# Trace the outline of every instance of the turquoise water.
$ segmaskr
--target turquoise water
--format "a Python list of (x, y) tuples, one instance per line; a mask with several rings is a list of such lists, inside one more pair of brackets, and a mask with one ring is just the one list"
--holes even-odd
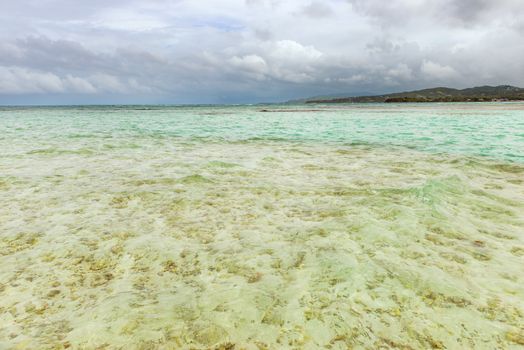
[[(42, 141), (59, 138), (99, 138), (103, 139), (120, 137), (147, 138), (204, 138), (220, 141), (267, 140), (333, 142), (382, 146), (395, 145), (437, 153), (456, 153), (473, 156), (484, 156), (513, 161), (524, 161), (524, 123), (523, 106), (517, 103), (477, 105), (451, 104), (414, 105), (332, 106), (317, 107), (278, 106), (264, 107), (251, 106), (215, 107), (172, 107), (140, 106), (60, 108), (5, 108), (1, 111), (0, 129), (1, 140), (9, 144), (13, 138), (37, 138)], [(89, 146), (97, 145), (85, 143)]]
[(518, 348), (524, 346), (524, 103), (495, 103), (491, 104), (427, 104), (413, 105), (166, 107), (0, 107), (0, 349), (247, 349)]

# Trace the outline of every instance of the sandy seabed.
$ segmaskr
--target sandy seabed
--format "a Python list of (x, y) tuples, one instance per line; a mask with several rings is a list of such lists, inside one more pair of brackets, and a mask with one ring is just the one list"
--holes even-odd
[(266, 349), (516, 349), (524, 345), (524, 165), (457, 155), (434, 154), (396, 147), (256, 140), (243, 142), (121, 138), (97, 149), (48, 147), (0, 160), (0, 349)]

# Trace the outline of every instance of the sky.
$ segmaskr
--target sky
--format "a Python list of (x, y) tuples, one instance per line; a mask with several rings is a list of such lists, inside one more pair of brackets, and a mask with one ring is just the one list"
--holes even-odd
[(402, 91), (439, 86), (462, 88), (474, 86), (508, 84), (524, 87), (524, 6), (520, 0), (194, 0), (0, 0), (0, 104), (138, 104), (239, 103), (276, 102), (304, 97), (337, 94), (357, 95)]

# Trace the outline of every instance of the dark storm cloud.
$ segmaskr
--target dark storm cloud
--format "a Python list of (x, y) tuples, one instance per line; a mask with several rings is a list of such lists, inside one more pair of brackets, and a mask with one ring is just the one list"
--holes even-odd
[(42, 101), (53, 103), (81, 102), (164, 102), (247, 102), (284, 100), (301, 96), (343, 92), (353, 93), (394, 91), (438, 85), (464, 86), (505, 83), (524, 86), (524, 14), (519, 0), (502, 0), (495, 2), (484, 0), (389, 0), (341, 0), (321, 1), (277, 0), (175, 1), (114, 0), (110, 1), (21, 0), (0, 5), (0, 103)]

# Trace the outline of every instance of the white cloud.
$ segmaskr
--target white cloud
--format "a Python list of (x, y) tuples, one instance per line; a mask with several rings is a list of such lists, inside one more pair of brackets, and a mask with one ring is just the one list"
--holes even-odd
[(267, 65), (265, 60), (261, 57), (257, 55), (251, 54), (253, 55), (246, 55), (241, 57), (235, 56), (230, 60), (233, 65), (239, 68), (258, 73), (263, 74), (267, 71)]
[(62, 77), (56, 74), (38, 71), (20, 67), (8, 67), (0, 66), (0, 94), (61, 94), (72, 93), (79, 94), (114, 93), (121, 94), (139, 92), (151, 92), (151, 89), (143, 86), (134, 79), (122, 80), (117, 77), (106, 74), (97, 74), (83, 78), (68, 74)]
[(274, 42), (265, 42), (258, 48), (257, 53), (253, 53), (240, 56), (236, 55), (228, 60), (231, 66), (250, 77), (259, 80), (270, 78), (283, 81), (295, 83), (302, 83), (314, 81), (315, 79), (316, 66), (323, 54), (312, 46), (305, 46), (295, 41), (289, 40), (281, 40)]
[(407, 66), (406, 64), (402, 63), (401, 63), (396, 66), (390, 69), (389, 69), (387, 73), (389, 77), (393, 79), (397, 78), (403, 80), (408, 80), (412, 79), (413, 75), (412, 69)]
[(51, 73), (34, 71), (19, 67), (0, 67), (0, 93), (7, 94), (41, 93), (58, 93), (64, 91), (64, 85), (62, 80), (57, 76)]
[(126, 86), (120, 81), (120, 79), (115, 76), (107, 74), (94, 74), (90, 79), (99, 89), (105, 92), (125, 93), (127, 90)]
[(295, 41), (291, 40), (282, 40), (272, 43), (268, 49), (270, 50), (268, 55), (274, 59), (278, 60), (281, 62), (291, 62), (295, 64), (301, 64), (305, 62), (308, 63), (319, 59), (324, 54), (310, 45), (305, 46)]
[(0, 102), (9, 100), (1, 95), (32, 93), (63, 95), (62, 102), (67, 102), (67, 93), (86, 94), (93, 101), (108, 94), (129, 95), (131, 104), (137, 95), (143, 95), (145, 100), (168, 102), (253, 102), (291, 98), (300, 95), (341, 92), (383, 92), (392, 86), (401, 90), (442, 85), (457, 87), (506, 83), (524, 86), (524, 46), (522, 21), (524, 10), (520, 0), (502, 0), (498, 2), (483, 0), (393, 0), (386, 2), (379, 0), (223, 0), (219, 1), (155, 0), (97, 0), (74, 2), (63, 0), (36, 1), (20, 0), (5, 3), (0, 13)]
[(63, 81), (64, 85), (70, 88), (71, 91), (78, 93), (84, 93), (89, 94), (96, 93), (97, 89), (88, 81), (84, 79), (78, 77), (70, 76), (72, 75), (67, 75)]
[(456, 70), (449, 66), (445, 65), (441, 65), (429, 60), (425, 60), (422, 64), (421, 71), (427, 78), (431, 78), (443, 81), (459, 78), (459, 74)]

